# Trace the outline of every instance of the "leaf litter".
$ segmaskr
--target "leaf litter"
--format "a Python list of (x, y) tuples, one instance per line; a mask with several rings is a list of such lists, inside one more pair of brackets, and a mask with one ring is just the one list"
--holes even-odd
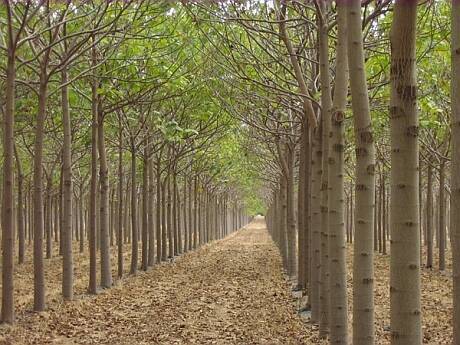
[[(318, 339), (317, 325), (308, 324), (308, 313), (297, 313), (304, 305), (296, 293), (292, 293), (292, 284), (283, 273), (281, 260), (277, 248), (271, 240), (262, 221), (257, 221), (224, 239), (207, 244), (195, 251), (184, 254), (171, 262), (156, 265), (148, 271), (117, 281), (114, 287), (94, 296), (86, 295), (85, 290), (87, 285), (88, 257), (82, 254), (76, 255), (75, 281), (76, 299), (66, 303), (59, 296), (60, 290), (61, 260), (59, 256), (47, 261), (48, 309), (42, 313), (31, 313), (33, 275), (31, 261), (16, 268), (17, 323), (12, 326), (0, 326), (0, 345), (13, 344), (47, 344), (64, 345), (87, 344), (201, 344), (247, 344), (276, 345), (327, 344), (327, 340)], [(452, 295), (451, 262), (449, 257), (446, 273), (427, 270), (422, 270), (422, 292), (424, 344), (450, 344), (452, 337), (452, 325), (450, 319), (452, 311)], [(376, 254), (375, 258), (376, 338), (380, 345), (390, 344), (389, 319), (389, 256)], [(348, 245), (348, 268), (349, 325), (351, 326), (352, 246)], [(128, 249), (124, 258), (125, 267), (129, 268), (130, 253)], [(117, 269), (113, 265), (114, 277)]]

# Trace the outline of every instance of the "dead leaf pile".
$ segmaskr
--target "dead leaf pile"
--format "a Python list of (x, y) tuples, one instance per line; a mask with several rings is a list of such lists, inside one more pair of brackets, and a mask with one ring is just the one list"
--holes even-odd
[[(33, 296), (32, 283), (32, 265), (30, 261), (16, 269), (17, 323), (13, 326), (1, 326), (0, 331), (0, 344), (172, 344), (213, 344), (234, 345), (256, 344), (277, 345), (327, 344), (326, 340), (319, 340), (317, 327), (306, 322), (296, 311), (301, 305), (293, 296), (290, 283), (282, 273), (280, 256), (269, 236), (262, 221), (258, 221), (223, 240), (208, 244), (196, 251), (184, 254), (170, 263), (164, 263), (136, 276), (129, 276), (117, 282), (116, 286), (95, 296), (85, 294), (87, 283), (88, 259), (86, 255), (76, 255), (75, 273), (76, 299), (71, 302), (63, 302), (60, 293), (61, 261), (58, 257), (47, 260), (47, 293), (49, 304), (47, 312), (38, 314), (30, 312)], [(448, 344), (452, 336), (450, 317), (452, 310), (451, 292), (452, 282), (449, 263), (446, 273), (424, 270), (422, 275), (424, 323), (424, 344)], [(378, 344), (389, 344), (389, 257), (376, 254), (376, 338)], [(352, 247), (349, 245), (348, 266), (349, 311), (351, 327)], [(125, 255), (125, 268), (129, 269), (130, 254)]]

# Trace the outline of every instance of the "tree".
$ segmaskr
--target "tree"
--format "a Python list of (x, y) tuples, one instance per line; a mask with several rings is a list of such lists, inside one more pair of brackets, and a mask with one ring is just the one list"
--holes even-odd
[(344, 142), (345, 138), (344, 126), (348, 87), (347, 34), (347, 15), (346, 8), (340, 1), (337, 5), (337, 26), (336, 71), (333, 106), (331, 110), (331, 126), (329, 148), (329, 176), (330, 196), (328, 201), (329, 223), (329, 248), (330, 298), (330, 343), (335, 344), (348, 344), (347, 292), (346, 261), (345, 226), (344, 211)]
[(453, 316), (453, 339), (452, 344), (456, 344), (460, 343), (460, 1), (452, 0), (452, 46), (451, 50), (452, 58), (452, 80), (451, 84), (452, 112), (452, 169), (451, 174), (452, 178), (451, 197), (451, 218), (450, 222), (451, 230), (451, 239), (453, 258), (453, 301), (454, 305)]
[(348, 57), (354, 126), (356, 161), (355, 174), (356, 178), (355, 193), (354, 226), (355, 230), (353, 274), (353, 344), (357, 345), (364, 344), (373, 344), (375, 335), (374, 326), (374, 295), (373, 284), (374, 280), (373, 257), (373, 228), (375, 184), (375, 151), (370, 112), (366, 73), (364, 66), (364, 56), (361, 11), (360, 0), (354, 0), (349, 3), (347, 20), (348, 26)]
[(391, 135), (391, 237), (390, 288), (392, 344), (417, 345), (422, 343), (421, 321), (419, 224), (418, 179), (418, 129), (416, 67), (415, 61), (416, 47), (416, 26), (417, 0), (398, 0), (395, 4), (391, 35), (391, 90), (390, 113)]
[(3, 165), (2, 220), (1, 218), (2, 232), (2, 303), (1, 316), (2, 322), (14, 323), (14, 287), (13, 283), (14, 263), (14, 195), (13, 191), (14, 185), (14, 127), (15, 105), (15, 62), (18, 36), (15, 32), (13, 20), (13, 14), (9, 1), (5, 1), (7, 20), (7, 60), (5, 94), (5, 105), (3, 127), (3, 154), (4, 158)]
[[(72, 208), (73, 186), (71, 165), (72, 167), (71, 136), (71, 123), (69, 106), (67, 66), (64, 64), (61, 74), (61, 82), (63, 86), (61, 90), (62, 121), (63, 125), (64, 137), (62, 155), (63, 166), (62, 167), (63, 195), (63, 227), (62, 231), (63, 237), (61, 240), (63, 243), (63, 270), (62, 287), (64, 299), (73, 300), (73, 266), (72, 243), (72, 219), (73, 215)], [(68, 47), (65, 41), (63, 46)], [(64, 26), (64, 36), (65, 34), (65, 24)]]

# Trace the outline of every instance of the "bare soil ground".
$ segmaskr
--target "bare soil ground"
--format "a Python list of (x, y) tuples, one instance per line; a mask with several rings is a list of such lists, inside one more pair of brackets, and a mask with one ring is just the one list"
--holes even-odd
[[(194, 252), (188, 253), (178, 258), (174, 262), (158, 265), (149, 271), (124, 279), (115, 287), (95, 296), (79, 295), (75, 301), (65, 303), (60, 299), (58, 286), (48, 288), (56, 293), (51, 299), (48, 311), (38, 314), (28, 312), (31, 301), (29, 291), (22, 291), (27, 297), (20, 308), (17, 325), (11, 326), (2, 326), (0, 344), (203, 344), (307, 344), (307, 326), (296, 313), (289, 284), (282, 274), (280, 258), (266, 231), (264, 221), (258, 221), (223, 240), (209, 244)], [(87, 280), (78, 274), (77, 292), (83, 293)], [(60, 271), (58, 259), (56, 266), (48, 267), (49, 271)], [(59, 274), (51, 278), (59, 283)]]
[[(164, 263), (135, 276), (129, 276), (117, 282), (114, 288), (103, 291), (98, 296), (90, 296), (85, 293), (87, 284), (88, 258), (83, 254), (75, 254), (75, 280), (76, 299), (71, 302), (63, 302), (60, 296), (61, 258), (56, 257), (47, 261), (47, 295), (49, 302), (48, 311), (39, 314), (30, 312), (33, 299), (31, 254), (26, 264), (16, 267), (17, 323), (13, 326), (0, 326), (0, 344), (168, 344), (233, 344), (244, 345), (255, 344), (278, 345), (327, 344), (317, 338), (317, 329), (296, 312), (301, 303), (292, 296), (291, 285), (282, 272), (281, 259), (265, 228), (265, 222), (260, 219), (225, 239), (208, 244), (197, 250), (183, 255), (170, 263)], [(452, 329), (450, 318), (452, 310), (450, 264), (445, 274), (424, 269), (422, 277), (422, 300), (424, 315), (424, 344), (450, 344)], [(376, 344), (389, 344), (389, 257), (376, 254)], [(350, 326), (351, 322), (351, 286), (352, 249), (350, 245), (348, 285), (349, 291)], [(125, 268), (129, 269), (129, 246), (126, 246)]]

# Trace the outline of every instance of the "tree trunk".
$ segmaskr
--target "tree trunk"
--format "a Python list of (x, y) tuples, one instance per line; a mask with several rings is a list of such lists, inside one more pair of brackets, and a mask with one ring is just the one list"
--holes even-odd
[(131, 235), (132, 252), (131, 265), (130, 274), (137, 274), (138, 254), (138, 246), (137, 209), (137, 199), (136, 176), (136, 146), (135, 148), (134, 138), (131, 138), (131, 230), (132, 236)]
[(352, 97), (352, 107), (354, 119), (354, 125), (356, 153), (356, 182), (355, 189), (354, 228), (355, 232), (353, 274), (353, 345), (375, 344), (374, 320), (374, 291), (373, 242), (374, 201), (375, 187), (375, 152), (373, 137), (364, 60), (361, 8), (361, 0), (351, 0), (348, 11), (348, 55), (351, 93)]
[(427, 210), (426, 215), (426, 234), (427, 232), (426, 239), (427, 254), (426, 263), (426, 268), (432, 268), (433, 264), (433, 229), (434, 225), (433, 220), (433, 169), (431, 163), (432, 162), (428, 162), (427, 167), (427, 197), (426, 206)]
[(161, 170), (161, 161), (159, 158), (157, 162), (156, 173), (156, 237), (157, 263), (161, 263), (163, 256), (162, 252), (163, 248), (163, 237), (162, 232), (163, 234), (164, 229), (162, 229), (161, 219), (162, 203), (163, 205), (162, 196)]
[(383, 177), (382, 179), (382, 174), (380, 171), (379, 178), (378, 201), (377, 206), (376, 204), (377, 209), (378, 217), (377, 215), (378, 223), (378, 249), (379, 253), (382, 253), (383, 248), (382, 243), (382, 204), (383, 206), (382, 197), (383, 193), (382, 188), (382, 183)]
[(287, 204), (286, 215), (287, 225), (286, 229), (287, 233), (288, 259), (288, 275), (293, 278), (296, 274), (296, 247), (297, 249), (295, 210), (295, 204), (294, 200), (295, 196), (294, 185), (294, 160), (295, 156), (294, 151), (296, 146), (292, 143), (288, 145), (286, 151), (287, 155), (286, 160), (287, 164), (286, 189)]
[(153, 266), (155, 261), (155, 229), (154, 206), (157, 207), (159, 206), (155, 204), (155, 191), (154, 187), (155, 177), (153, 173), (154, 172), (153, 167), (153, 160), (151, 156), (151, 151), (148, 160), (148, 173), (149, 179), (148, 202), (149, 205), (148, 210), (148, 235), (149, 239), (148, 244), (149, 248), (148, 249), (148, 266)]
[(330, 81), (329, 47), (328, 36), (328, 21), (327, 23), (328, 8), (325, 0), (320, 1), (319, 41), (319, 64), (321, 84), (321, 102), (322, 150), (323, 151), (322, 160), (321, 197), (321, 267), (320, 300), (320, 323), (319, 334), (320, 338), (325, 338), (330, 331), (329, 322), (330, 317), (329, 312), (330, 302), (329, 271), (329, 214), (328, 209), (329, 187), (328, 181), (329, 159), (329, 138), (331, 126), (331, 115), (332, 103)]
[(451, 184), (450, 230), (453, 261), (453, 338), (452, 344), (460, 344), (460, 0), (452, 0), (452, 49), (452, 79), (451, 92), (452, 115), (451, 119), (452, 123), (452, 132), (451, 136), (453, 145), (452, 149)]
[(161, 204), (162, 210), (161, 215), (162, 213), (161, 222), (161, 230), (162, 228), (161, 235), (161, 259), (162, 261), (166, 261), (167, 257), (167, 224), (167, 211), (166, 213), (167, 205), (167, 201), (166, 194), (167, 184), (168, 182), (166, 177), (162, 183), (161, 192)]
[(188, 191), (189, 193), (189, 188), (187, 188), (188, 184), (187, 183), (187, 177), (184, 177), (183, 192), (183, 213), (184, 235), (184, 244), (183, 248), (185, 254), (189, 249), (189, 239), (190, 241), (189, 232), (190, 228), (189, 215), (189, 211), (188, 207), (190, 198), (190, 194), (187, 195)]
[(83, 183), (82, 181), (80, 188), (79, 207), (79, 211), (80, 227), (79, 229), (80, 233), (79, 252), (81, 253), (85, 252), (84, 251), (85, 230), (86, 226), (84, 214), (83, 200), (84, 196), (83, 187)]
[(20, 264), (24, 263), (25, 247), (25, 225), (24, 194), (24, 177), (22, 169), (22, 166), (19, 155), (17, 151), (16, 145), (14, 145), (14, 151), (16, 163), (17, 171), (18, 186), (17, 205), (17, 219), (18, 241), (18, 263)]
[(329, 148), (329, 197), (328, 201), (329, 219), (329, 242), (330, 304), (330, 344), (348, 344), (348, 319), (346, 257), (346, 250), (344, 206), (345, 193), (344, 186), (345, 165), (344, 160), (344, 143), (345, 139), (344, 124), (347, 101), (348, 85), (347, 81), (348, 75), (347, 50), (347, 17), (346, 8), (339, 2), (337, 7), (338, 39), (336, 50), (336, 71), (331, 129)]
[(307, 227), (305, 213), (309, 210), (304, 206), (307, 199), (306, 195), (307, 190), (305, 181), (308, 178), (306, 174), (306, 165), (309, 164), (305, 153), (307, 149), (306, 146), (306, 133), (307, 135), (306, 121), (304, 120), (301, 129), (301, 133), (299, 155), (298, 188), (298, 208), (297, 212), (298, 216), (298, 253), (297, 260), (298, 258), (297, 266), (298, 268), (297, 283), (299, 290), (305, 291), (307, 284), (306, 268), (308, 264), (308, 257), (306, 251), (307, 244), (306, 231)]
[(47, 77), (46, 62), (41, 62), (40, 70), (39, 96), (38, 103), (38, 109), (35, 132), (34, 155), (33, 166), (34, 210), (33, 214), (34, 234), (34, 311), (45, 311), (45, 282), (44, 271), (43, 248), (44, 218), (43, 195), (43, 151), (44, 129), (46, 114), (47, 92)]
[(387, 253), (387, 248), (386, 244), (387, 240), (387, 203), (386, 190), (385, 175), (382, 171), (382, 225), (382, 254), (386, 255)]
[(108, 164), (106, 152), (105, 141), (104, 118), (104, 114), (102, 113), (101, 104), (98, 105), (98, 113), (99, 117), (98, 122), (98, 147), (100, 168), (99, 172), (100, 188), (100, 234), (101, 276), (101, 286), (104, 288), (108, 288), (112, 286), (111, 262), (110, 257), (110, 235), (109, 230), (110, 192), (108, 170)]
[(71, 123), (69, 107), (67, 68), (68, 67), (64, 66), (61, 74), (62, 80), (61, 93), (62, 119), (64, 136), (62, 154), (63, 159), (62, 164), (63, 194), (63, 226), (62, 233), (63, 237), (61, 239), (63, 247), (63, 264), (62, 291), (64, 300), (73, 300), (73, 270), (72, 235), (72, 200), (73, 194), (72, 171), (71, 128)]
[[(64, 235), (63, 234), (64, 229), (63, 212), (64, 208), (63, 189), (64, 189), (63, 182), (63, 175), (62, 166), (61, 164), (60, 173), (58, 199), (58, 204), (56, 209), (58, 217), (59, 225), (59, 253), (58, 251), (59, 256), (62, 256), (63, 250), (63, 246), (64, 242), (63, 239)], [(62, 151), (61, 154), (62, 156)]]
[(377, 252), (378, 250), (378, 190), (376, 185), (376, 188), (374, 196), (374, 228), (373, 226), (374, 232), (374, 237), (373, 235), (374, 243), (374, 251)]
[(149, 165), (148, 150), (148, 140), (145, 140), (144, 154), (143, 161), (143, 168), (142, 191), (142, 232), (141, 234), (142, 248), (141, 269), (146, 271), (148, 266), (148, 222), (148, 211), (150, 207), (148, 200), (149, 188), (148, 163)]
[[(97, 238), (97, 204), (98, 178), (97, 174), (98, 148), (97, 144), (98, 134), (98, 102), (97, 97), (98, 81), (95, 75), (93, 75), (92, 86), (92, 117), (91, 140), (91, 166), (89, 212), (89, 246), (90, 266), (89, 283), (88, 290), (90, 294), (97, 294), (97, 246), (96, 242)], [(92, 64), (94, 67), (97, 63), (96, 58), (96, 50), (92, 48)]]
[(354, 233), (354, 189), (353, 184), (351, 184), (350, 193), (350, 229), (349, 233), (350, 237), (350, 243), (353, 243)]
[[(287, 270), (288, 264), (288, 257), (287, 234), (287, 182), (285, 176), (282, 175), (280, 185), (280, 199), (279, 222), (279, 227), (278, 225), (279, 233), (279, 239), (280, 237), (279, 243), (280, 251), (283, 261), (283, 266), (285, 270)], [(236, 229), (239, 229), (238, 209), (236, 207)]]
[(172, 198), (171, 183), (172, 185), (171, 176), (171, 172), (168, 168), (166, 183), (167, 189), (167, 206), (166, 215), (167, 223), (166, 225), (168, 237), (168, 257), (173, 259), (174, 255), (174, 239), (172, 220)]
[(12, 16), (9, 2), (7, 2), (6, 10), (8, 15), (8, 44), (6, 74), (4, 89), (5, 93), (5, 104), (3, 116), (3, 176), (1, 228), (2, 230), (2, 295), (1, 322), (13, 323), (15, 318), (14, 311), (14, 128), (15, 106), (15, 58), (16, 52), (13, 35)]
[(177, 212), (177, 185), (175, 167), (173, 167), (172, 190), (172, 215), (171, 213), (172, 221), (172, 226), (174, 242), (174, 256), (178, 255), (179, 251), (179, 243), (178, 245), (179, 238), (178, 233)]
[(121, 115), (119, 115), (119, 123), (118, 162), (118, 220), (117, 229), (118, 233), (117, 240), (118, 260), (117, 271), (119, 279), (123, 277), (123, 244), (124, 228), (126, 232), (125, 222), (126, 214), (126, 210), (124, 213), (123, 182), (124, 178), (123, 173), (123, 135), (122, 128)]
[(319, 287), (321, 276), (320, 277), (321, 259), (321, 232), (320, 234), (321, 224), (320, 198), (322, 168), (321, 165), (322, 160), (321, 139), (321, 134), (319, 129), (317, 128), (313, 134), (312, 149), (312, 174), (311, 178), (312, 190), (311, 202), (312, 210), (311, 222), (312, 234), (312, 254), (311, 289), (311, 296), (312, 322), (318, 324), (320, 320), (320, 285)]
[(52, 172), (50, 172), (50, 176), (48, 177), (46, 191), (46, 196), (44, 209), (45, 215), (44, 214), (45, 219), (44, 222), (45, 226), (46, 242), (46, 259), (50, 259), (52, 256), (52, 226), (53, 206), (52, 208), (53, 203), (52, 192)]
[(109, 244), (111, 249), (113, 247), (114, 237), (114, 225), (115, 221), (114, 220), (116, 216), (115, 207), (115, 189), (110, 188), (109, 199), (110, 208), (109, 231), (110, 242)]
[(420, 280), (420, 257), (418, 185), (418, 120), (416, 96), (416, 28), (417, 0), (397, 0), (394, 9), (394, 16), (391, 34), (391, 95), (390, 114), (391, 136), (391, 241), (390, 282), (390, 298), (392, 345), (417, 345), (422, 344)]
[(178, 254), (182, 254), (183, 250), (183, 241), (181, 223), (181, 203), (177, 180), (177, 175), (175, 171), (174, 180), (174, 195), (175, 203), (174, 201), (175, 209), (175, 213), (174, 211), (176, 222), (177, 242), (177, 252)]
[(422, 156), (419, 151), (419, 167), (418, 172), (419, 180), (418, 193), (419, 211), (420, 209), (419, 216), (419, 225), (420, 223), (419, 229), (420, 235), (419, 233), (420, 243), (420, 260), (421, 266), (423, 263), (423, 253), (424, 239), (423, 235), (424, 233), (424, 229), (423, 212), (420, 210), (423, 210), (423, 177), (423, 173)]
[(188, 226), (189, 233), (188, 250), (192, 250), (193, 248), (193, 240), (195, 231), (195, 227), (193, 221), (194, 217), (193, 216), (193, 197), (192, 190), (193, 180), (192, 177), (189, 181), (188, 186)]
[(441, 158), (439, 173), (440, 180), (439, 181), (440, 186), (439, 187), (439, 270), (441, 271), (445, 270), (445, 259), (446, 237), (446, 219), (445, 186), (445, 159)]
[(194, 182), (193, 203), (193, 246), (192, 250), (197, 248), (197, 244), (198, 238), (197, 240), (198, 233), (197, 229), (198, 225), (198, 191), (197, 178), (195, 175)]

